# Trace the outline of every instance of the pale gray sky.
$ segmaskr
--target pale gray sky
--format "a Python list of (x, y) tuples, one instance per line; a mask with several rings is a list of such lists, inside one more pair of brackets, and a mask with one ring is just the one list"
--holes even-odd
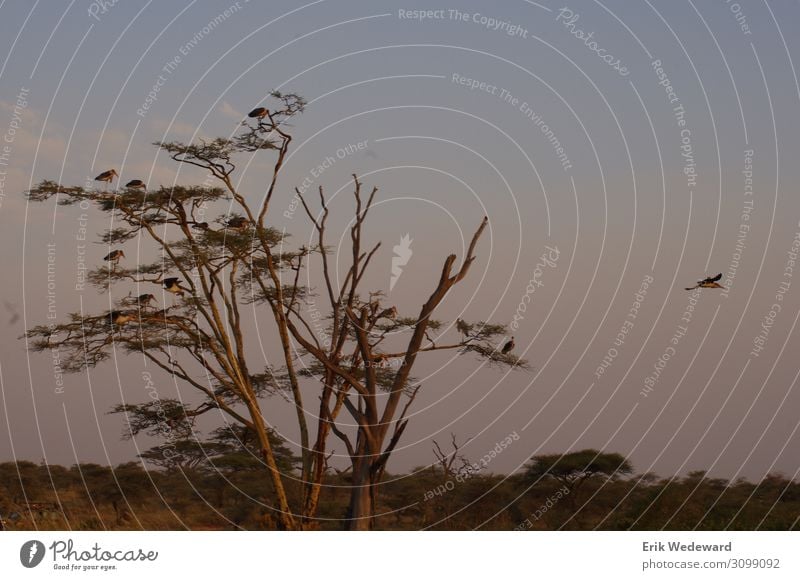
[[(472, 438), (464, 453), (475, 461), (514, 430), (521, 438), (492, 462), (491, 471), (513, 472), (532, 454), (595, 447), (628, 454), (637, 470), (669, 474), (705, 468), (720, 476), (757, 478), (771, 470), (796, 475), (800, 397), (797, 359), (800, 270), (784, 275), (792, 244), (800, 230), (800, 204), (796, 193), (800, 93), (795, 66), (800, 54), (796, 2), (597, 2), (411, 3), (400, 12), (394, 3), (323, 0), (307, 4), (195, 1), (186, 6), (128, 0), (102, 10), (88, 0), (63, 4), (11, 1), (0, 5), (0, 233), (4, 256), (0, 460), (20, 458), (58, 463), (125, 461), (150, 442), (120, 441), (122, 418), (105, 414), (115, 402), (145, 400), (141, 359), (122, 356), (86, 374), (66, 376), (63, 394), (57, 393), (49, 354), (28, 354), (20, 337), (26, 327), (48, 321), (48, 244), (54, 244), (56, 314), (104, 309), (109, 296), (74, 291), (79, 252), (95, 263), (107, 252), (95, 235), (109, 225), (92, 212), (84, 249), (79, 209), (26, 204), (21, 192), (44, 177), (77, 184), (110, 167), (153, 184), (202, 183), (203, 172), (178, 168), (149, 144), (155, 140), (231, 134), (244, 114), (275, 88), (304, 94), (310, 106), (294, 123), (294, 147), (280, 186), (271, 223), (304, 240), (310, 229), (299, 213), (284, 218), (293, 187), (308, 179), (336, 194), (332, 224), (338, 235), (349, 216), (350, 173), (382, 188), (369, 235), (385, 243), (375, 262), (372, 283), (388, 290), (393, 245), (409, 233), (414, 253), (390, 295), (402, 313), (415, 314), (446, 253), (457, 251), (485, 213), (491, 219), (474, 270), (442, 308), (442, 315), (511, 323), (527, 288), (535, 289), (514, 333), (518, 350), (535, 368), (531, 373), (488, 370), (472, 359), (428, 358), (415, 372), (424, 381), (406, 437), (388, 469), (397, 472), (432, 461), (431, 439)], [(262, 196), (265, 159), (254, 159), (241, 176), (243, 189), (253, 201)], [(705, 291), (694, 306), (683, 286), (721, 271), (729, 292)], [(277, 401), (265, 407), (267, 416), (291, 440), (296, 439), (286, 407)], [(165, 376), (155, 375), (161, 397), (177, 392)], [(557, 248), (558, 259), (536, 269), (547, 248)], [(125, 248), (130, 261), (146, 250), (131, 242)], [(278, 353), (266, 333), (267, 356)], [(640, 307), (629, 315), (645, 281)], [(746, 183), (745, 165), (752, 164), (752, 183)], [(433, 11), (416, 20), (414, 10)]]

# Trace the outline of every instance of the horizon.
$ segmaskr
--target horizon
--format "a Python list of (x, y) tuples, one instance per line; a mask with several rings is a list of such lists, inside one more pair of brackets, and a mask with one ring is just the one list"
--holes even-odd
[[(124, 464), (157, 442), (146, 436), (123, 441), (124, 419), (108, 412), (117, 402), (143, 403), (154, 388), (160, 398), (192, 395), (139, 357), (117, 352), (112, 360), (81, 374), (58, 373), (49, 353), (31, 353), (19, 337), (32, 326), (63, 320), (72, 312), (101, 313), (112, 309), (110, 294), (99, 294), (81, 276), (113, 248), (98, 241), (109, 224), (93, 209), (29, 203), (23, 193), (45, 179), (83, 187), (102, 171), (116, 169), (116, 184), (140, 178), (151, 188), (207, 184), (205, 171), (176, 164), (152, 142), (233, 136), (250, 110), (267, 102), (271, 90), (300, 94), (309, 104), (291, 123), (293, 139), (269, 214), (268, 225), (291, 235), (289, 246), (308, 244), (313, 231), (295, 197), (295, 187), (313, 194), (322, 186), (330, 203), (331, 244), (341, 248), (352, 213), (352, 173), (368, 188), (379, 188), (366, 236), (370, 245), (383, 242), (367, 277), (368, 287), (382, 290), (402, 316), (416, 316), (450, 252), (463, 259), (471, 234), (489, 216), (470, 275), (447, 297), (436, 317), (454, 326), (458, 318), (508, 325), (497, 346), (514, 336), (514, 353), (531, 363), (530, 371), (492, 368), (477, 358), (444, 353), (419, 362), (413, 373), (422, 385), (406, 431), (386, 470), (396, 475), (435, 462), (432, 442), (446, 443), (453, 432), (472, 461), (482, 457), (513, 432), (520, 437), (488, 465), (499, 474), (517, 473), (531, 456), (592, 448), (624, 455), (639, 472), (671, 476), (702, 470), (717, 478), (759, 480), (770, 472), (798, 478), (798, 367), (790, 353), (800, 345), (795, 329), (800, 313), (800, 284), (793, 279), (800, 246), (800, 206), (796, 190), (800, 88), (794, 64), (800, 46), (785, 27), (800, 11), (797, 5), (713, 6), (576, 1), (565, 7), (529, 1), (488, 8), (473, 0), (453, 9), (319, 0), (299, 7), (283, 1), (266, 6), (245, 1), (152, 7), (151, 2), (73, 3), (65, 13), (27, 4), (4, 5), (0, 31), (7, 57), (0, 66), (0, 220), (6, 267), (0, 365), (4, 433), (0, 438), (0, 461), (43, 460), (50, 464)], [(262, 152), (237, 157), (236, 185), (255, 206), (263, 196), (273, 157)], [(291, 405), (274, 396), (263, 402), (265, 417), (297, 453), (300, 438)], [(280, 346), (268, 329), (248, 352), (264, 366), (280, 359)], [(124, 243), (127, 267), (154, 259), (152, 248), (135, 239)], [(272, 328), (268, 311), (251, 308), (249, 331)], [(113, 298), (159, 290), (156, 285), (115, 287)], [(683, 290), (720, 272), (722, 289)], [(334, 440), (336, 467), (348, 465), (345, 449)], [(223, 203), (209, 207), (208, 223), (227, 213)], [(205, 435), (222, 422), (214, 416), (198, 425)], [(302, 387), (307, 400), (315, 401), (312, 381)]]

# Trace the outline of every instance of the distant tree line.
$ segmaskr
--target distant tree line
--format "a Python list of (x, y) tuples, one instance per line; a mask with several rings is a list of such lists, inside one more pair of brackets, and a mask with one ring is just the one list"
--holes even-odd
[[(756, 530), (797, 530), (800, 513), (800, 483), (779, 475), (769, 475), (759, 482), (714, 478), (699, 470), (680, 477), (661, 478), (653, 474), (636, 474), (628, 461), (619, 454), (585, 450), (568, 454), (533, 456), (521, 473), (510, 476), (461, 469), (468, 464), (456, 446), (452, 453), (442, 453), (431, 466), (421, 467), (399, 478), (387, 473), (376, 507), (375, 528), (390, 530), (562, 530)], [(146, 470), (139, 461), (112, 467), (86, 463), (68, 467), (23, 461), (0, 463), (0, 518), (6, 530), (57, 529), (87, 530), (280, 529), (271, 507), (275, 492), (268, 479), (260, 476), (264, 468), (258, 441), (246, 430), (219, 429), (204, 441), (186, 439), (176, 444), (168, 458), (156, 447), (144, 452), (141, 457), (157, 467)], [(340, 529), (340, 519), (349, 502), (350, 473), (332, 474), (320, 497), (319, 529)], [(298, 460), (273, 433), (273, 446), (284, 474), (298, 473)], [(287, 476), (289, 498), (302, 495), (302, 482)], [(430, 494), (433, 489), (446, 489), (446, 493)]]

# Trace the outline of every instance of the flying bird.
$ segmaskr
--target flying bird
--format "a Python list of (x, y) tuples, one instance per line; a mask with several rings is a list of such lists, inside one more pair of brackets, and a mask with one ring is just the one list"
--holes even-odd
[(181, 287), (179, 282), (179, 278), (175, 277), (163, 279), (163, 288), (167, 291), (180, 296), (184, 296), (185, 289)]
[(512, 336), (510, 340), (504, 345), (501, 351), (504, 355), (509, 353), (515, 346), (514, 337)]
[(138, 179), (135, 179), (130, 181), (124, 186), (127, 188), (135, 189), (139, 189), (143, 190), (146, 189), (146, 185), (143, 181)]
[(248, 118), (253, 118), (262, 119), (267, 116), (268, 112), (267, 108), (261, 107), (257, 107), (248, 113)]
[(125, 257), (124, 252), (118, 249), (112, 251), (103, 258), (104, 261), (111, 262), (112, 266), (116, 266), (120, 259)]
[(118, 175), (114, 168), (101, 173), (95, 177), (95, 181), (105, 182), (110, 184), (117, 175)]
[(684, 289), (688, 291), (693, 290), (697, 288), (715, 288), (726, 289), (721, 285), (717, 283), (722, 277), (721, 273), (713, 277), (708, 277), (702, 280), (699, 280), (694, 287), (688, 287)]

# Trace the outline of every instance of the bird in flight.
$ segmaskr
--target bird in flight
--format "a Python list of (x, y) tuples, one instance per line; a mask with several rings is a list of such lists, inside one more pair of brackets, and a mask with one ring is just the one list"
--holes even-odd
[(514, 337), (512, 336), (510, 340), (504, 345), (501, 351), (503, 355), (510, 353), (510, 352), (515, 346)]
[(143, 181), (138, 179), (134, 179), (126, 183), (125, 187), (127, 188), (134, 189), (139, 189), (143, 190), (146, 189), (146, 185)]
[(688, 292), (697, 288), (715, 288), (726, 289), (717, 282), (723, 277), (721, 273), (713, 277), (708, 277), (702, 280), (699, 280), (695, 286), (685, 288)]
[(167, 291), (180, 296), (184, 296), (185, 289), (181, 287), (179, 282), (179, 278), (175, 277), (163, 279), (163, 288)]
[(95, 181), (104, 182), (110, 184), (117, 175), (118, 175), (114, 168), (101, 173), (95, 177)]
[(267, 108), (261, 107), (257, 107), (248, 113), (248, 118), (253, 118), (262, 119), (267, 116), (268, 112)]

